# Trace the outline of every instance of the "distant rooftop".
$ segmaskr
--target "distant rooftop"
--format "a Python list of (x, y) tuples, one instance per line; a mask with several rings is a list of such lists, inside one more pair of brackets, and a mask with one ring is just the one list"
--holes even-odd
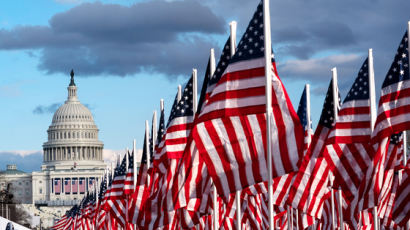
[(15, 164), (9, 164), (8, 166), (7, 164), (7, 169), (4, 171), (0, 171), (0, 175), (9, 174), (7, 175), (16, 174), (25, 174), (25, 172), (17, 169), (17, 165)]

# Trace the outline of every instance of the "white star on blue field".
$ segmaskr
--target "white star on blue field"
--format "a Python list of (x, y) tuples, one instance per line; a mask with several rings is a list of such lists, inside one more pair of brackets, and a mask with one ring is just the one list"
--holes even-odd
[[(126, 147), (131, 147), (133, 138), (137, 139), (137, 146), (142, 146), (145, 119), (151, 121), (153, 110), (159, 112), (160, 98), (165, 100), (165, 120), (167, 120), (179, 84), (185, 84), (191, 75), (192, 68), (198, 68), (199, 84), (204, 76), (210, 48), (214, 48), (217, 62), (229, 33), (229, 22), (235, 19), (238, 23), (237, 42), (241, 38), (260, 0), (104, 0), (100, 1), (84, 0), (21, 0), (17, 1), (1, 1), (0, 6), (0, 109), (0, 170), (4, 169), (7, 163), (17, 163), (20, 169), (27, 171), (38, 170), (42, 160), (41, 151), (43, 142), (47, 141), (47, 130), (54, 112), (66, 100), (70, 69), (74, 69), (79, 99), (91, 110), (100, 132), (99, 139), (104, 142), (106, 152), (124, 153)], [(313, 128), (317, 125), (333, 67), (337, 67), (340, 93), (344, 99), (367, 56), (368, 49), (373, 47), (377, 95), (394, 57), (397, 46), (407, 26), (410, 4), (409, 0), (385, 1), (292, 1), (271, 0), (272, 45), (279, 74), (296, 109), (305, 84), (311, 84), (311, 105)], [(199, 93), (202, 85), (198, 85)]]

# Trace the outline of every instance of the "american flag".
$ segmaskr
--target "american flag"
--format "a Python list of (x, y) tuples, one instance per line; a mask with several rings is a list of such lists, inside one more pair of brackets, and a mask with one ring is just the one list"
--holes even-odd
[(123, 159), (120, 165), (116, 167), (114, 174), (114, 177), (111, 186), (109, 197), (107, 201), (107, 203), (110, 208), (109, 210), (112, 212), (113, 217), (117, 219), (121, 225), (125, 227), (126, 226), (127, 216), (126, 218), (127, 210), (125, 210), (129, 207), (127, 207), (125, 197), (123, 196), (124, 184), (126, 177), (126, 156), (124, 155)]
[(384, 173), (384, 178), (378, 203), (378, 215), (384, 218), (385, 225), (390, 225), (392, 221), (392, 213), (396, 194), (399, 183), (399, 178), (398, 174), (404, 171), (398, 166), (397, 162), (399, 162), (398, 156), (403, 152), (403, 136), (402, 131), (401, 133), (392, 135), (390, 139), (387, 156), (388, 160), (388, 166)]
[(61, 183), (60, 178), (54, 178), (54, 190), (56, 195), (57, 193), (57, 195), (61, 193)]
[[(183, 155), (177, 166), (177, 162), (172, 162), (170, 167), (169, 174), (174, 175), (172, 183), (173, 187), (177, 188), (172, 193), (173, 201), (167, 203), (172, 203), (172, 205), (168, 205), (168, 210), (175, 208), (186, 207), (184, 212), (188, 213), (190, 218), (186, 218), (185, 225), (196, 225), (202, 219), (198, 214), (204, 215), (208, 214), (207, 208), (200, 204), (205, 203), (210, 199), (210, 193), (205, 191), (210, 191), (211, 185), (211, 181), (204, 162), (200, 158), (193, 139), (190, 135)], [(200, 113), (201, 108), (205, 104), (210, 93), (208, 89), (216, 84), (216, 79), (220, 79), (222, 73), (220, 71), (211, 76), (210, 66), (212, 57), (210, 57), (208, 62), (200, 97), (196, 114), (196, 118)], [(217, 66), (221, 71), (221, 68), (225, 69), (227, 62), (222, 65), (221, 63), (226, 61), (230, 56), (230, 45), (225, 45), (219, 62)], [(179, 191), (177, 195), (175, 195), (175, 191)], [(229, 44), (229, 38), (226, 44)], [(178, 170), (174, 170), (176, 166)]]
[(361, 186), (360, 195), (357, 205), (359, 211), (376, 206), (379, 198), (384, 178), (384, 173), (387, 163), (386, 161), (388, 153), (387, 149), (390, 141), (390, 136), (399, 132), (410, 129), (410, 104), (409, 106), (410, 96), (409, 53), (408, 50), (409, 47), (407, 31), (403, 37), (400, 44), (391, 66), (383, 83), (379, 102), (378, 113), (374, 130), (372, 136), (372, 142), (376, 149), (372, 164), (368, 169), (366, 173), (366, 178)]
[(71, 179), (69, 178), (65, 178), (64, 181), (64, 188), (65, 194), (70, 194), (71, 192)]
[[(293, 207), (309, 215), (320, 218), (324, 200), (327, 198), (326, 195), (328, 191), (327, 187), (328, 183), (329, 169), (325, 159), (323, 157), (323, 152), (325, 148), (325, 143), (332, 127), (333, 127), (335, 114), (334, 109), (333, 80), (331, 80), (326, 96), (318, 125), (312, 139), (312, 141), (302, 161), (300, 168), (295, 177), (295, 179), (289, 191), (287, 203)], [(336, 89), (337, 95), (334, 95), (340, 99), (337, 88)]]
[(345, 198), (349, 201), (353, 200), (358, 194), (359, 187), (373, 158), (373, 152), (370, 145), (371, 132), (370, 111), (370, 101), (369, 72), (368, 59), (366, 59), (362, 65), (357, 77), (347, 95), (338, 114), (335, 125), (331, 131), (328, 137), (326, 149), (324, 155), (330, 168), (335, 178), (334, 188), (341, 187)]
[(79, 182), (78, 182), (79, 184), (78, 185), (80, 194), (84, 194), (86, 189), (85, 190), (86, 186), (86, 182), (85, 178), (79, 178)]
[(410, 107), (409, 103), (410, 93), (409, 59), (409, 54), (408, 50), (409, 45), (408, 38), (408, 33), (406, 32), (403, 37), (400, 44), (391, 66), (383, 83), (379, 103), (378, 114), (375, 127), (373, 134), (374, 140), (380, 142), (385, 137), (389, 137), (393, 134), (401, 131), (410, 129)]
[[(236, 52), (229, 62), (221, 78), (216, 85), (200, 115), (199, 119), (192, 132), (199, 152), (204, 159), (209, 172), (221, 197), (228, 198), (230, 193), (267, 180), (268, 175), (265, 155), (266, 139), (266, 125), (265, 68), (263, 24), (263, 7), (261, 1), (248, 27), (239, 44)], [(273, 114), (271, 142), (273, 155), (273, 177), (277, 177), (296, 170), (298, 162), (303, 150), (303, 130), (297, 115), (292, 106), (285, 89), (277, 74), (275, 63), (273, 62), (272, 98)]]
[(307, 94), (308, 86), (305, 86), (305, 87), (300, 100), (297, 112), (297, 114), (301, 122), (304, 132), (304, 153), (306, 152), (310, 144), (313, 133), (312, 127), (312, 123), (310, 119), (310, 117), (308, 117), (308, 108), (309, 110), (311, 109), (307, 106), (310, 105), (310, 102)]
[(88, 186), (87, 191), (89, 191), (93, 188), (95, 181), (96, 183), (96, 178), (92, 177), (88, 178)]
[(138, 172), (136, 185), (134, 194), (133, 193), (129, 203), (129, 210), (128, 214), (129, 222), (135, 224), (143, 219), (143, 214), (144, 214), (143, 210), (144, 198), (147, 198), (147, 193), (146, 186), (148, 186), (148, 171), (150, 163), (151, 162), (147, 162), (147, 155), (151, 153), (148, 152), (150, 151), (146, 143), (146, 135), (147, 129), (144, 133), (143, 149), (140, 167)]
[(103, 208), (103, 203), (104, 197), (106, 193), (107, 189), (107, 178), (105, 174), (104, 177), (100, 185), (100, 187), (98, 197), (98, 202), (97, 210), (96, 225), (97, 229), (103, 229), (105, 226), (105, 221), (106, 213), (104, 209)]
[(77, 194), (78, 192), (78, 178), (72, 178), (71, 182), (72, 184), (72, 194)]
[(209, 60), (206, 70), (205, 76), (203, 84), (201, 91), (201, 94), (198, 103), (198, 108), (196, 112), (199, 115), (207, 102), (212, 91), (215, 87), (218, 82), (221, 78), (231, 58), (231, 47), (230, 43), (231, 41), (231, 37), (228, 37), (228, 38), (223, 47), (222, 51), (221, 56), (215, 69), (214, 73), (212, 75), (210, 68), (211, 60)]
[(124, 189), (123, 193), (126, 195), (130, 195), (133, 192), (134, 188), (134, 152), (130, 153), (129, 151), (128, 154), (128, 167), (124, 184)]
[(68, 219), (67, 214), (64, 214), (51, 228), (55, 230), (62, 230), (64, 228), (66, 224)]
[(85, 218), (93, 219), (93, 218), (95, 211), (95, 204), (96, 200), (95, 193), (93, 192), (91, 193), (87, 193), (83, 206), (82, 212)]
[(173, 188), (177, 188), (178, 184), (178, 180), (176, 175), (179, 159), (181, 158), (188, 140), (193, 119), (193, 77), (191, 76), (186, 85), (182, 93), (181, 100), (178, 101), (176, 97), (170, 113), (170, 115), (165, 133), (157, 149), (155, 157), (160, 163), (156, 163), (153, 165), (158, 165), (158, 170), (162, 173), (161, 178), (158, 179), (161, 186), (157, 188), (157, 193), (155, 194), (158, 198), (157, 209), (158, 211), (165, 210), (157, 215), (157, 220), (152, 220), (150, 224), (154, 224), (156, 226), (163, 226), (171, 223), (175, 214), (175, 206)]
[(393, 210), (392, 211), (392, 218), (395, 223), (401, 227), (405, 227), (407, 223), (408, 224), (410, 216), (409, 214), (410, 212), (410, 204), (409, 199), (410, 201), (410, 170), (408, 167), (403, 170), (402, 176), (402, 180), (398, 182)]
[(182, 96), (180, 101), (175, 100), (168, 121), (165, 135), (163, 141), (165, 142), (161, 145), (160, 143), (161, 154), (166, 153), (168, 159), (176, 158), (177, 159), (181, 158), (187, 142), (188, 136), (189, 136), (193, 120), (193, 101), (192, 97), (193, 91), (193, 78), (192, 75), (182, 93)]
[[(150, 225), (160, 225), (155, 223), (159, 217), (164, 215), (160, 207), (161, 203), (159, 197), (163, 196), (161, 194), (160, 187), (163, 186), (163, 173), (157, 168), (158, 164), (157, 159), (159, 159), (156, 155), (160, 154), (161, 150), (159, 146), (162, 141), (163, 136), (165, 132), (165, 117), (163, 105), (161, 100), (161, 109), (160, 113), (159, 126), (157, 132), (156, 141), (154, 150), (152, 166), (148, 172), (150, 175), (147, 188), (146, 187), (149, 198), (145, 202), (144, 206), (148, 207), (144, 209), (145, 213), (144, 214), (144, 223), (149, 229)], [(152, 129), (151, 136), (153, 133), (154, 129)]]

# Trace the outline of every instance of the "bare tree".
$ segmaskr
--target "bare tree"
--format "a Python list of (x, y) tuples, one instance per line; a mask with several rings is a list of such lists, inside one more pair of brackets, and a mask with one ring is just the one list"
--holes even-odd
[(6, 213), (9, 220), (10, 220), (26, 227), (30, 227), (31, 219), (31, 217), (27, 211), (25, 211), (23, 207), (17, 202), (13, 199), (13, 194), (9, 191), (11, 191), (11, 184), (8, 184), (6, 189), (0, 191), (0, 196), (1, 214), (5, 217), (6, 217)]

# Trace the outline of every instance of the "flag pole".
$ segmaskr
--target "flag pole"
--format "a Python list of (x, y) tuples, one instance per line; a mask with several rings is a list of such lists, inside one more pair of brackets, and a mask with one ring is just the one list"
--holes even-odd
[(288, 227), (287, 225), (288, 229), (288, 230), (292, 230), (292, 226), (290, 222), (291, 212), (291, 206), (287, 206), (287, 221)]
[(403, 131), (403, 166), (406, 166), (407, 164), (407, 131)]
[[(305, 86), (306, 94), (306, 116), (308, 127), (307, 127), (310, 132), (311, 128), (311, 116), (310, 99), (310, 84), (306, 84)], [(309, 135), (307, 143), (308, 147), (310, 145), (311, 139), (310, 134), (307, 135)]]
[[(137, 169), (136, 152), (136, 139), (133, 139), (133, 191), (135, 192), (136, 185), (137, 181)], [(137, 229), (137, 225), (135, 224), (133, 225), (134, 229)]]
[(375, 88), (374, 75), (373, 58), (373, 54), (372, 49), (369, 49), (368, 52), (368, 65), (369, 81), (369, 85), (370, 105), (370, 109), (371, 126), (370, 128), (372, 133), (373, 131), (376, 120), (377, 113), (376, 110), (376, 103)]
[[(218, 218), (219, 216), (218, 209), (217, 196), (217, 191), (214, 183), (213, 186), (213, 207), (214, 213), (213, 218), (214, 224), (213, 226), (215, 230), (219, 228)], [(216, 68), (215, 59), (215, 55), (213, 47), (211, 50), (210, 48), (210, 58), (209, 63), (210, 61), (210, 76), (213, 76)]]
[[(375, 89), (374, 75), (373, 58), (373, 54), (372, 49), (368, 49), (368, 62), (369, 82), (370, 102), (370, 112), (371, 132), (373, 132), (377, 114), (376, 110)], [(376, 205), (373, 209), (374, 230), (378, 230), (379, 229), (377, 213), (377, 207)]]
[(197, 110), (198, 101), (197, 100), (197, 69), (194, 68), (192, 72), (193, 80), (193, 114), (195, 114)]
[[(152, 126), (152, 148), (151, 150), (153, 154), (155, 150), (155, 145), (157, 137), (157, 111), (155, 110), (153, 111)], [(153, 160), (152, 158), (151, 161)]]
[(290, 213), (289, 222), (288, 222), (292, 230), (293, 228), (293, 209), (294, 208), (290, 207)]
[(334, 179), (333, 175), (330, 175), (330, 183), (331, 199), (331, 215), (332, 225), (332, 229), (335, 230), (336, 228), (336, 222), (335, 218), (336, 220), (335, 211), (335, 207), (334, 203), (335, 205), (334, 189), (331, 187), (333, 187), (333, 183)]
[[(337, 68), (335, 67), (331, 69), (332, 73), (332, 82), (333, 102), (333, 106), (334, 118), (333, 122), (336, 122), (338, 114), (339, 98), (338, 94), (337, 81)], [(335, 208), (334, 189), (331, 187), (333, 187), (334, 177), (333, 175), (330, 176), (331, 192), (331, 203), (332, 223), (332, 229), (336, 229), (336, 223)]]
[[(236, 21), (232, 21), (229, 23), (230, 29), (230, 51), (231, 57), (233, 57), (235, 53), (236, 49), (236, 33), (237, 25)], [(238, 189), (238, 191), (236, 191), (236, 198), (235, 196), (236, 202), (235, 200), (236, 206), (237, 226), (237, 230), (241, 230), (241, 204), (240, 197), (241, 193)]]
[(182, 92), (181, 85), (178, 85), (177, 98), (178, 103), (180, 101), (182, 96)]
[[(403, 134), (403, 163), (405, 167), (407, 164), (407, 131), (404, 131)], [(410, 21), (408, 21), (407, 36), (408, 34), (408, 52), (410, 55)], [(407, 225), (407, 229), (410, 229), (409, 226), (410, 225), (408, 221)], [(410, 65), (410, 57), (409, 59), (409, 67)], [(410, 71), (409, 74), (410, 76)]]
[(136, 157), (136, 139), (134, 139), (133, 142), (133, 188), (135, 191), (137, 176), (137, 166), (136, 162), (137, 164)]
[(125, 156), (126, 158), (126, 170), (128, 170), (129, 164), (129, 159), (128, 154), (129, 150), (127, 146), (126, 150), (124, 158)]
[(145, 122), (145, 148), (147, 160), (147, 168), (149, 167), (149, 163), (151, 159), (150, 160), (149, 147), (149, 123), (147, 119)]
[(273, 229), (274, 225), (273, 208), (273, 189), (272, 160), (271, 137), (271, 132), (270, 132), (272, 124), (271, 125), (272, 113), (272, 106), (272, 59), (271, 36), (269, 4), (269, 0), (263, 0), (263, 6), (264, 28), (264, 41), (265, 63), (265, 68), (266, 86), (265, 90), (266, 92), (266, 123), (267, 127), (266, 131), (267, 145), (268, 176), (268, 189), (269, 201), (268, 205), (269, 215), (269, 228)]
[(342, 190), (339, 186), (338, 193), (339, 215), (340, 225), (340, 229), (345, 229), (343, 228), (344, 226), (343, 209), (343, 203)]
[(295, 209), (295, 213), (296, 219), (295, 218), (296, 229), (298, 230), (299, 229), (299, 225), (298, 221), (299, 223), (298, 209)]
[(164, 110), (164, 99), (161, 98), (160, 101), (160, 112), (162, 113)]

